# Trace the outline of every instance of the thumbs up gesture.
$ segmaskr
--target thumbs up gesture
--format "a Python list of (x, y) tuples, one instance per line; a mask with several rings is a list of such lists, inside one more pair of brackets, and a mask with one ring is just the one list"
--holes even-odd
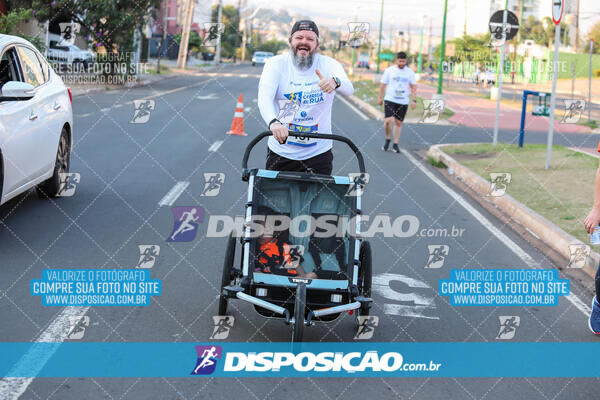
[(323, 76), (317, 68), (315, 71), (320, 80), (318, 85), (321, 90), (326, 93), (332, 93), (336, 88), (336, 83), (333, 78), (324, 78)]

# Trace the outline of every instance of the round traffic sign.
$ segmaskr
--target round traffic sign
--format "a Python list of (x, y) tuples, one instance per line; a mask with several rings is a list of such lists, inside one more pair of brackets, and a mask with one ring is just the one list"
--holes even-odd
[(555, 25), (559, 25), (563, 14), (564, 8), (564, 0), (552, 0), (552, 16), (553, 22)]
[[(491, 17), (489, 23), (489, 28), (493, 38), (498, 39), (505, 37), (506, 40), (510, 40), (517, 34), (519, 27), (519, 22), (517, 16), (512, 12), (508, 10), (497, 10)], [(504, 14), (506, 11), (506, 23), (504, 23)]]

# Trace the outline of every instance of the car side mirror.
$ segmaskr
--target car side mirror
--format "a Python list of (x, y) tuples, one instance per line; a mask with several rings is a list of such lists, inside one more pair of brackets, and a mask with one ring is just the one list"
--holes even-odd
[(30, 84), (24, 82), (14, 81), (9, 81), (4, 84), (0, 89), (0, 101), (23, 101), (28, 100), (34, 97), (34, 86)]

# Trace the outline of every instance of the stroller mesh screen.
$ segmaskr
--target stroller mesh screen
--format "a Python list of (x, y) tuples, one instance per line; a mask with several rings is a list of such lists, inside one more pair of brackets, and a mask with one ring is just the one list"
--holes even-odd
[(342, 279), (347, 279), (345, 274), (348, 255), (348, 239), (347, 230), (348, 220), (351, 216), (351, 205), (352, 197), (346, 196), (347, 185), (328, 183), (307, 182), (282, 179), (259, 179), (255, 182), (257, 191), (256, 203), (258, 207), (253, 208), (253, 215), (282, 215), (289, 216), (292, 222), (289, 230), (275, 235), (288, 240), (293, 245), (302, 246), (304, 259), (301, 265), (305, 272), (315, 271), (319, 278)]

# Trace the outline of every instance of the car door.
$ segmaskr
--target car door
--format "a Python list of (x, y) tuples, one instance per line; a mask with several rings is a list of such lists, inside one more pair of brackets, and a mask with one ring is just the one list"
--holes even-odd
[[(30, 116), (34, 113), (35, 103), (35, 95), (33, 99), (22, 101), (6, 101), (0, 102), (0, 149), (2, 156), (4, 175), (3, 179), (2, 198), (7, 197), (28, 182), (34, 171), (34, 167), (30, 161), (33, 155), (27, 149), (33, 145), (33, 137), (35, 129), (35, 120), (30, 120)], [(18, 55), (15, 46), (8, 46), (3, 49), (0, 59), (3, 67), (1, 72), (2, 76), (0, 84), (4, 84), (8, 81), (23, 81)]]
[(60, 112), (61, 105), (58, 99), (57, 85), (52, 85), (49, 81), (49, 73), (47, 64), (41, 61), (41, 56), (32, 46), (16, 45), (25, 82), (29, 83), (35, 87), (35, 101), (32, 105), (32, 113), (29, 118), (34, 128), (31, 134), (30, 148), (26, 151), (30, 154), (31, 170), (30, 180), (34, 180), (43, 176), (48, 176), (55, 163), (58, 144), (62, 126), (62, 120)]

